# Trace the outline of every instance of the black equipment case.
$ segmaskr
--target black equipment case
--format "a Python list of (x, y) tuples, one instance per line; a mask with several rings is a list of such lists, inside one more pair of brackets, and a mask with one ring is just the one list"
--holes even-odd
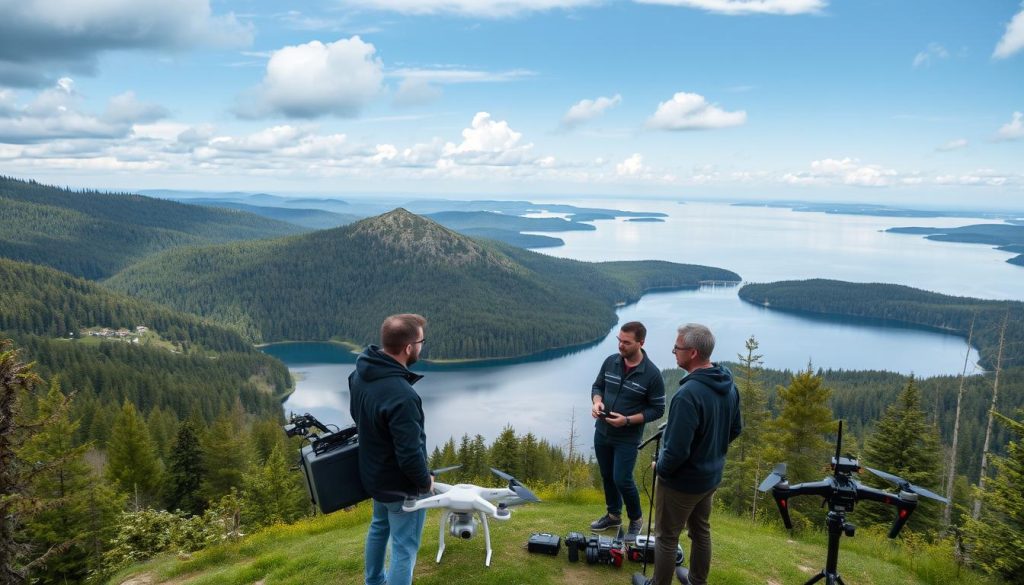
[(528, 541), (528, 552), (546, 554), (556, 556), (559, 554), (561, 545), (561, 536), (545, 533), (532, 533)]
[(332, 433), (323, 435), (301, 449), (301, 469), (307, 481), (307, 489), (312, 501), (322, 513), (327, 514), (356, 504), (370, 497), (364, 488), (360, 479), (358, 457), (358, 439), (355, 426)]

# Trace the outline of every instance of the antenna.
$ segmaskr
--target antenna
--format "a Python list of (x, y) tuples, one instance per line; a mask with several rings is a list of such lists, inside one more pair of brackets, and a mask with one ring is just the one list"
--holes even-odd
[(840, 462), (842, 438), (842, 428), (843, 422), (840, 418), (838, 422), (838, 430), (835, 456), (833, 464), (834, 471), (834, 475), (838, 480), (840, 471)]

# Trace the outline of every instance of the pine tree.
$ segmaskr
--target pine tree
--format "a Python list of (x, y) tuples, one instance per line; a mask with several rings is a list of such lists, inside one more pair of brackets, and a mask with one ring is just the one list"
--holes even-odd
[(968, 519), (966, 526), (967, 540), (971, 547), (971, 558), (987, 571), (1000, 576), (1008, 583), (1024, 584), (1024, 411), (1018, 411), (1019, 420), (1014, 420), (998, 414), (995, 416), (1018, 438), (1009, 444), (1006, 457), (993, 457), (996, 475), (989, 480), (982, 495), (984, 502), (980, 519)]
[(200, 494), (200, 489), (203, 477), (202, 451), (195, 427), (191, 420), (186, 420), (180, 425), (170, 457), (165, 488), (165, 501), (168, 511), (180, 510), (193, 515), (201, 514), (205, 507), (205, 503)]
[(69, 402), (60, 389), (58, 380), (53, 378), (46, 396), (37, 399), (36, 412), (39, 421), (45, 421), (25, 441), (19, 452), (20, 459), (44, 466), (39, 472), (32, 475), (29, 485), (36, 511), (24, 522), (23, 532), (25, 540), (30, 543), (37, 557), (30, 576), (34, 579), (49, 582), (79, 581), (86, 576), (91, 567), (89, 553), (82, 545), (88, 532), (89, 512), (86, 498), (92, 478), (83, 456), (89, 445), (74, 446), (72, 440), (78, 424), (68, 418)]
[(233, 489), (241, 489), (243, 475), (247, 469), (250, 458), (249, 444), (238, 417), (228, 414), (218, 418), (201, 440), (203, 477), (201, 493), (207, 502), (215, 502), (229, 493)]
[[(832, 391), (824, 385), (823, 377), (815, 374), (809, 364), (807, 369), (794, 375), (788, 387), (779, 386), (776, 391), (779, 415), (771, 424), (771, 460), (787, 462), (787, 475), (791, 483), (820, 480), (828, 466), (830, 443), (824, 438), (836, 428), (828, 401)], [(813, 514), (818, 510), (818, 503), (797, 498), (790, 503), (794, 521), (800, 521), (802, 515)]]
[(730, 446), (722, 484), (718, 491), (726, 505), (736, 513), (749, 514), (754, 517), (759, 504), (758, 500), (764, 498), (756, 488), (771, 467), (766, 463), (765, 434), (770, 414), (767, 408), (767, 400), (761, 376), (762, 355), (757, 354), (758, 343), (752, 335), (745, 343), (747, 353), (738, 355), (739, 365), (736, 370), (736, 384), (739, 391), (743, 432)]
[(136, 509), (151, 505), (157, 501), (161, 483), (163, 467), (157, 455), (156, 448), (141, 417), (132, 403), (126, 400), (111, 432), (107, 450), (107, 475), (121, 492), (128, 495)]
[(0, 339), (0, 583), (22, 583), (25, 578), (25, 566), (24, 547), (15, 540), (21, 513), (26, 506), (26, 472), (29, 468), (17, 456), (16, 450), (25, 431), (24, 425), (20, 423), (19, 409), (24, 395), (43, 380), (33, 371), (34, 364), (26, 364), (20, 360), (20, 354), (9, 340)]
[(506, 425), (492, 445), (489, 456), (490, 466), (509, 474), (518, 478), (521, 474), (519, 445), (514, 430), (510, 425)]
[[(904, 390), (876, 424), (874, 431), (867, 439), (865, 451), (861, 463), (897, 475), (913, 484), (934, 490), (938, 489), (941, 460), (938, 431), (934, 426), (928, 423), (921, 405), (921, 392), (912, 376)], [(922, 497), (916, 510), (908, 522), (907, 528), (917, 531), (933, 531), (939, 527), (941, 516), (941, 506), (935, 502)], [(860, 504), (858, 517), (863, 524), (890, 525), (893, 519), (892, 507), (871, 502)], [(867, 473), (863, 477), (865, 483), (883, 489), (891, 489), (892, 485)]]
[(243, 476), (242, 511), (242, 523), (251, 529), (283, 522), (290, 523), (304, 515), (307, 507), (301, 474), (293, 473), (285, 459), (282, 445), (274, 447), (264, 464), (252, 468)]

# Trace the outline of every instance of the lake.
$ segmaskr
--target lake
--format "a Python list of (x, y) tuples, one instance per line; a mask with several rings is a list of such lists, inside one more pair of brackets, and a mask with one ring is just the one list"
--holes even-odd
[[(984, 222), (968, 218), (907, 219), (797, 212), (786, 209), (656, 201), (586, 201), (570, 201), (576, 205), (669, 213), (665, 222), (598, 221), (596, 231), (558, 233), (567, 245), (538, 251), (551, 255), (590, 261), (652, 259), (717, 266), (738, 272), (747, 282), (822, 277), (852, 281), (898, 283), (948, 294), (1017, 299), (1024, 297), (1024, 269), (1004, 262), (1009, 255), (986, 246), (929, 241), (919, 236), (883, 233), (889, 227), (910, 225), (955, 226)], [(649, 329), (645, 350), (660, 368), (676, 367), (671, 351), (678, 324), (692, 321), (707, 324), (717, 336), (715, 359), (735, 360), (750, 335), (757, 336), (766, 367), (800, 369), (811, 363), (815, 368), (878, 369), (928, 376), (961, 372), (966, 350), (963, 338), (932, 331), (785, 314), (744, 303), (736, 295), (737, 287), (707, 287), (697, 290), (652, 293), (618, 311), (620, 321), (641, 320)], [(415, 386), (423, 398), (429, 447), (469, 432), (493, 440), (507, 423), (521, 434), (529, 431), (558, 445), (567, 442), (574, 413), (578, 438), (588, 446), (592, 437), (588, 390), (604, 357), (616, 351), (615, 326), (603, 340), (591, 346), (519, 363), (444, 366), (417, 364), (412, 368), (426, 377)], [(347, 380), (356, 356), (334, 344), (303, 343), (268, 346), (263, 350), (285, 361), (297, 379), (296, 391), (285, 404), (285, 411), (310, 412), (326, 423), (349, 425)], [(977, 353), (971, 351), (969, 372), (976, 370)]]

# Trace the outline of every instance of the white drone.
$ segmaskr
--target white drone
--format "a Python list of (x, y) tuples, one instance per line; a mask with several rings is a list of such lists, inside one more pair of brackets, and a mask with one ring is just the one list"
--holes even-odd
[[(491, 471), (509, 483), (508, 488), (486, 488), (469, 484), (461, 484), (451, 485), (434, 481), (434, 495), (419, 499), (407, 497), (402, 510), (409, 512), (422, 509), (437, 508), (444, 508), (439, 523), (439, 548), (436, 559), (439, 564), (445, 548), (445, 530), (447, 526), (453, 536), (468, 539), (472, 538), (476, 532), (477, 518), (482, 522), (486, 544), (486, 553), (485, 566), (489, 566), (492, 554), (488, 523), (488, 516), (498, 520), (509, 520), (511, 513), (509, 506), (540, 501), (533, 493), (512, 476), (491, 467)], [(434, 475), (460, 467), (455, 466), (434, 471)]]

